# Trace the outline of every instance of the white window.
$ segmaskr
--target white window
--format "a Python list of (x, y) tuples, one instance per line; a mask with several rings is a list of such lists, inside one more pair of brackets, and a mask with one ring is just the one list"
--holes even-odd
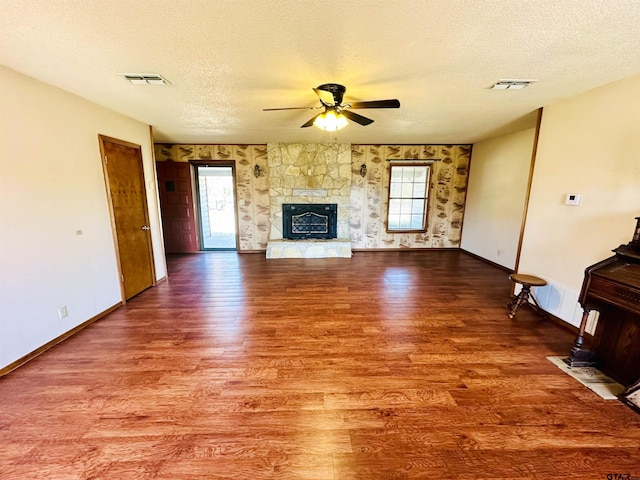
[(387, 232), (424, 232), (426, 228), (426, 217), (430, 170), (429, 165), (419, 164), (390, 164), (390, 171), (389, 196), (387, 223)]

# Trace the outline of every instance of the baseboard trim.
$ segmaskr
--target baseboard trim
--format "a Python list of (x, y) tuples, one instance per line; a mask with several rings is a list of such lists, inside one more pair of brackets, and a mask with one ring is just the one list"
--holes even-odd
[(496, 263), (478, 255), (470, 252), (464, 249), (460, 249), (462, 252), (486, 263), (494, 266), (510, 274), (514, 273), (514, 270), (504, 266)]
[(8, 365), (0, 369), (0, 377), (4, 376), (58, 344), (100, 319), (112, 312), (124, 304), (120, 302), (93, 317), (79, 325), (57, 337), (33, 351)]

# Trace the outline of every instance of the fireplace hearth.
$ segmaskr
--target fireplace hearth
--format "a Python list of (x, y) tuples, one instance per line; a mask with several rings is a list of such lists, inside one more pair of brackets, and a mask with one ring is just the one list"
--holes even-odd
[(337, 238), (337, 204), (283, 204), (283, 238), (290, 240), (321, 239), (333, 239)]

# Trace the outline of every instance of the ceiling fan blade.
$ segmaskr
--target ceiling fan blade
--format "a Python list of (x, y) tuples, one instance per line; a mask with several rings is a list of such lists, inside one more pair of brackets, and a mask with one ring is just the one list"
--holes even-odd
[(350, 120), (351, 120), (363, 126), (365, 126), (370, 124), (374, 122), (373, 120), (348, 110), (340, 110), (340, 113)]
[(323, 113), (320, 113), (311, 118), (311, 119), (301, 126), (300, 128), (304, 128), (312, 126), (317, 117), (321, 115)]
[(283, 108), (264, 108), (263, 111), (270, 111), (289, 110), (299, 110), (317, 109), (322, 107), (285, 107)]
[(344, 107), (349, 107), (353, 109), (378, 108), (399, 108), (400, 104), (399, 100), (395, 99), (390, 99), (386, 100), (369, 101), (357, 102), (350, 102)]

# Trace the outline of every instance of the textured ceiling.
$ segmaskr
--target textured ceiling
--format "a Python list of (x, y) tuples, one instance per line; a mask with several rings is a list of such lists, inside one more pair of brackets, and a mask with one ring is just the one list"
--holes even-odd
[[(156, 141), (182, 143), (326, 142), (328, 134), (315, 128), (298, 128), (317, 112), (310, 110), (263, 112), (263, 108), (320, 105), (311, 87), (333, 81), (347, 86), (345, 101), (399, 98), (401, 109), (356, 111), (376, 120), (366, 128), (352, 123), (337, 135), (339, 141), (358, 143), (471, 143), (532, 126), (537, 108), (640, 72), (640, 0), (342, 0), (2, 0), (0, 11), (0, 63), (18, 71), (153, 126)], [(166, 86), (132, 86), (117, 73), (160, 73), (172, 83)], [(539, 80), (527, 89), (498, 91), (488, 89), (495, 81), (507, 78), (523, 78)]]

